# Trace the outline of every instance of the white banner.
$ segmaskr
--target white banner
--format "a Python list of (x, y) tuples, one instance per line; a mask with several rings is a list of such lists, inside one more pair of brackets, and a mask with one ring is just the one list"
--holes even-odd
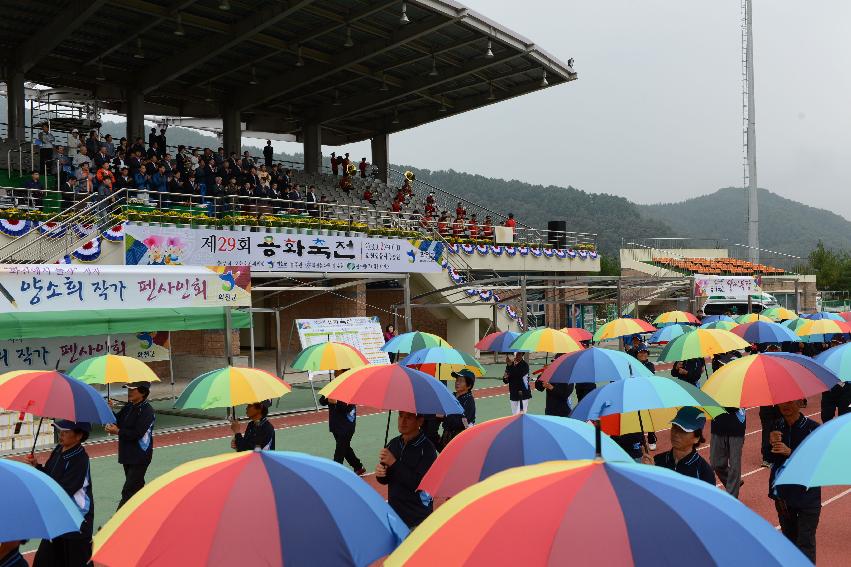
[(135, 358), (147, 362), (169, 360), (169, 332), (145, 332), (147, 333), (91, 336), (87, 337), (64, 337), (43, 339), (9, 340), (0, 341), (0, 372), (12, 370), (66, 370), (75, 364), (85, 359), (106, 354), (113, 354)]
[(354, 273), (416, 273), (439, 272), (442, 268), (429, 254), (405, 239), (395, 239), (276, 233), (223, 230), (161, 227), (127, 224), (125, 240), (125, 264), (130, 265), (153, 265), (172, 264), (250, 266), (253, 271), (288, 271)]
[(389, 364), (388, 354), (380, 350), (384, 343), (383, 332), (378, 317), (352, 317), (350, 318), (298, 319), (296, 323), (300, 342), (303, 348), (324, 342), (339, 342), (348, 344), (358, 349), (367, 359), (370, 363), (379, 364)]
[(707, 297), (715, 295), (720, 295), (727, 296), (731, 298), (741, 298), (746, 299), (751, 294), (760, 293), (761, 291), (757, 281), (751, 276), (727, 276), (703, 275), (695, 274), (695, 296), (700, 297)]
[(244, 267), (164, 266), (160, 267), (138, 266), (24, 265), (0, 265), (0, 313), (94, 310), (101, 309), (168, 308), (227, 306), (250, 306), (250, 268)]

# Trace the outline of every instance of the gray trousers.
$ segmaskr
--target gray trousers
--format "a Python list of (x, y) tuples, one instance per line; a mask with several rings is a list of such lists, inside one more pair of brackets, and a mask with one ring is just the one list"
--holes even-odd
[(744, 437), (724, 436), (712, 434), (710, 448), (710, 463), (719, 479), (729, 494), (738, 498), (741, 484), (741, 460), (744, 441)]

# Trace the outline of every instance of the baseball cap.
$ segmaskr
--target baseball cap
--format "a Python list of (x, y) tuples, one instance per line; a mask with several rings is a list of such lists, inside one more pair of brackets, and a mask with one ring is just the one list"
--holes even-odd
[(465, 368), (457, 372), (454, 371), (450, 373), (452, 377), (457, 378), (475, 379), (474, 373), (468, 369)]
[(128, 389), (136, 389), (142, 387), (150, 389), (151, 383), (148, 381), (138, 381), (134, 382), (131, 382), (124, 385), (121, 387)]
[(53, 427), (60, 430), (80, 430), (86, 432), (91, 432), (91, 424), (87, 422), (76, 422), (68, 420), (55, 420), (53, 423)]
[(690, 432), (699, 431), (703, 429), (706, 421), (706, 417), (701, 410), (695, 407), (686, 406), (681, 408), (670, 423), (675, 424), (685, 431)]

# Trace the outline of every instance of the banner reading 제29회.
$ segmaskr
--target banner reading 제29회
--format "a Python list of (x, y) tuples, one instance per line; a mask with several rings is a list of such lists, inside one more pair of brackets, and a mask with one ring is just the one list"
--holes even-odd
[(321, 235), (256, 232), (133, 225), (127, 224), (125, 233), (125, 261), (126, 265), (207, 265), (251, 266), (252, 271), (288, 271), (354, 273), (417, 273), (440, 272), (441, 267), (428, 250), (430, 242), (421, 247), (405, 239), (373, 238)]
[(87, 266), (54, 264), (48, 265), (24, 265), (0, 265), (0, 313), (119, 309), (207, 307), (223, 306), (240, 307), (251, 305), (250, 282), (250, 268), (223, 266)]

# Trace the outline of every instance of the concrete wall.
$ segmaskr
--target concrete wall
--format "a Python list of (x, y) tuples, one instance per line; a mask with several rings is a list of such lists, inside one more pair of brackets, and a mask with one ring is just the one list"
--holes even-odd
[(626, 276), (641, 275), (649, 275), (657, 277), (680, 277), (681, 273), (661, 267), (654, 266), (648, 263), (654, 258), (664, 257), (671, 258), (722, 258), (729, 257), (729, 251), (725, 249), (679, 249), (673, 250), (657, 249), (631, 248), (629, 249), (621, 249), (619, 254), (622, 275)]
[(530, 254), (526, 256), (517, 255), (510, 257), (503, 253), (500, 257), (490, 254), (483, 256), (477, 253), (470, 255), (461, 252), (454, 255), (460, 258), (474, 270), (494, 270), (498, 272), (520, 272), (524, 271), (539, 272), (600, 272), (600, 259), (582, 259), (578, 258), (572, 259), (547, 258), (543, 256), (535, 257)]

